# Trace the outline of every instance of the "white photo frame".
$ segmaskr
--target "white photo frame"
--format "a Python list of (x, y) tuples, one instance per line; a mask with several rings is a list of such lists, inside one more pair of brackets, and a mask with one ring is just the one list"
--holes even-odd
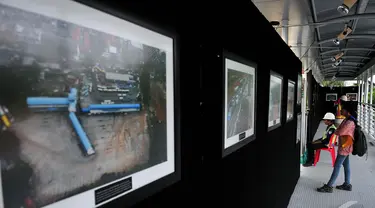
[[(163, 69), (165, 74), (163, 81), (153, 81), (161, 93), (165, 96), (163, 104), (158, 105), (161, 109), (158, 113), (155, 125), (151, 125), (148, 120), (151, 116), (150, 109), (143, 110), (125, 115), (122, 119), (127, 122), (136, 124), (150, 135), (146, 136), (142, 133), (136, 133), (130, 132), (128, 138), (138, 138), (142, 143), (124, 141), (124, 146), (114, 145), (112, 149), (120, 146), (120, 152), (127, 144), (135, 154), (127, 156), (127, 161), (133, 161), (134, 165), (129, 165), (124, 161), (111, 158), (103, 141), (110, 143), (115, 140), (108, 138), (102, 140), (90, 138), (96, 151), (95, 156), (90, 160), (80, 156), (81, 152), (77, 151), (77, 155), (64, 153), (64, 146), (59, 146), (53, 149), (54, 155), (49, 155), (48, 151), (43, 155), (43, 144), (39, 149), (35, 147), (39, 152), (38, 154), (30, 149), (23, 149), (30, 143), (35, 143), (34, 137), (27, 137), (33, 135), (31, 127), (18, 134), (24, 136), (20, 146), (22, 157), (27, 157), (26, 161), (33, 170), (32, 178), (43, 178), (40, 173), (45, 172), (44, 176), (49, 176), (50, 183), (42, 183), (35, 179), (31, 186), (38, 191), (33, 194), (37, 197), (32, 199), (38, 207), (59, 208), (77, 207), (84, 208), (98, 207), (139, 189), (176, 171), (175, 163), (174, 96), (174, 39), (125, 20), (73, 1), (49, 0), (1, 0), (0, 7), (7, 13), (20, 14), (25, 17), (19, 25), (19, 33), (25, 30), (33, 30), (28, 27), (36, 22), (28, 23), (28, 21), (42, 20), (42, 37), (35, 44), (43, 44), (43, 38), (56, 37), (56, 33), (47, 29), (58, 27), (54, 24), (61, 24), (62, 30), (70, 34), (68, 28), (76, 27), (100, 35), (114, 37), (115, 41), (122, 40), (127, 42), (135, 52), (140, 53), (147, 47), (152, 49), (156, 53), (165, 54)], [(152, 166), (147, 164), (152, 156), (150, 152), (151, 144), (148, 138), (152, 137), (150, 128), (162, 128), (160, 135), (166, 150), (162, 160), (156, 162)], [(107, 51), (103, 50), (103, 54), (116, 54), (123, 48), (110, 45)], [(14, 113), (15, 121), (13, 131), (17, 133), (17, 128), (28, 125), (19, 121)], [(59, 169), (57, 163), (52, 164), (54, 157), (59, 157), (64, 167)], [(77, 46), (74, 51), (78, 60), (84, 52)], [(76, 160), (81, 162), (75, 166), (69, 166), (68, 158), (72, 161)], [(101, 157), (108, 157), (106, 164), (96, 162)], [(0, 181), (4, 196), (9, 189), (4, 188), (4, 181)], [(71, 142), (67, 136), (62, 144)], [(45, 47), (55, 47), (51, 41)], [(50, 162), (46, 159), (42, 164), (37, 162), (50, 157)], [(115, 165), (111, 166), (112, 160), (116, 160)], [(0, 207), (5, 202), (0, 199)], [(151, 93), (150, 100), (155, 99)], [(86, 133), (90, 136), (90, 128)], [(137, 154), (149, 155), (143, 157)], [(57, 150), (63, 155), (56, 154)], [(128, 119), (133, 118), (133, 123)], [(102, 190), (111, 187), (106, 191)], [(44, 145), (48, 147), (48, 142)], [(116, 139), (121, 140), (120, 136)]]
[(298, 77), (297, 84), (297, 105), (301, 105), (302, 101), (302, 75), (300, 74), (298, 74), (297, 79)]
[(255, 131), (255, 82), (256, 82), (255, 75), (255, 67), (238, 62), (228, 58), (225, 58), (225, 93), (224, 134), (224, 150), (240, 142), (245, 140), (254, 135)]
[(326, 101), (336, 101), (337, 99), (337, 93), (326, 93)]
[(287, 102), (287, 121), (293, 120), (294, 116), (294, 111), (295, 93), (295, 82), (291, 80), (288, 80), (288, 85)]
[(280, 126), (281, 125), (282, 109), (282, 94), (283, 92), (282, 88), (283, 84), (283, 77), (275, 72), (271, 72), (270, 77), (270, 81), (269, 102), (269, 107), (268, 122), (268, 126), (269, 130), (271, 130)]

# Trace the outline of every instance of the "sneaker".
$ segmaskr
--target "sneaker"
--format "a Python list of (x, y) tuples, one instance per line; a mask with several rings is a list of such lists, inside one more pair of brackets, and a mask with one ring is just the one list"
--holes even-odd
[(348, 191), (352, 191), (352, 185), (351, 184), (347, 184), (343, 183), (345, 184), (338, 186), (336, 186), (337, 189), (342, 190)]
[(303, 164), (303, 167), (309, 167), (313, 166), (313, 163), (308, 162), (308, 163)]
[(317, 188), (318, 193), (319, 192), (326, 193), (332, 193), (333, 191), (333, 187), (327, 186), (329, 185), (324, 184), (324, 186), (320, 188)]

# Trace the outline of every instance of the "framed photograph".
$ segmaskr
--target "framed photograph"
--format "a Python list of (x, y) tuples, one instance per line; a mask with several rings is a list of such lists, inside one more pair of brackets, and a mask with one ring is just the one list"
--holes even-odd
[(297, 118), (297, 129), (296, 142), (297, 144), (300, 140), (301, 142), (301, 124), (302, 114), (300, 113), (298, 113)]
[(270, 84), (269, 101), (269, 105), (268, 126), (269, 130), (276, 128), (281, 125), (281, 116), (282, 112), (281, 109), (282, 95), (282, 91), (283, 77), (275, 72), (271, 72), (270, 79)]
[(348, 99), (348, 101), (358, 101), (357, 97), (357, 93), (347, 93), (346, 95)]
[(254, 137), (255, 133), (255, 91), (256, 93), (255, 85), (256, 65), (249, 62), (241, 62), (237, 59), (236, 61), (226, 56), (225, 59), (225, 106), (224, 121), (225, 125), (224, 132), (224, 151), (231, 147), (231, 150), (237, 149), (242, 146), (232, 147), (237, 144)]
[(301, 105), (302, 101), (302, 75), (300, 74), (298, 74), (297, 87), (297, 105)]
[(294, 114), (294, 110), (295, 94), (295, 82), (290, 80), (288, 80), (288, 84), (287, 105), (287, 121), (289, 121), (293, 119)]
[(337, 99), (337, 93), (327, 93), (326, 96), (326, 101), (336, 101)]
[(0, 155), (2, 200), (0, 207), (37, 207), (60, 208), (78, 207), (87, 208), (98, 207), (120, 197), (132, 194), (148, 185), (157, 184), (160, 178), (176, 177), (178, 159), (177, 154), (179, 148), (175, 146), (179, 135), (175, 136), (175, 71), (174, 67), (175, 57), (175, 37), (158, 33), (146, 28), (73, 1), (49, 0), (1, 0), (0, 5), (0, 57), (8, 57), (0, 59), (0, 106), (5, 112), (2, 122), (5, 127), (0, 129)]

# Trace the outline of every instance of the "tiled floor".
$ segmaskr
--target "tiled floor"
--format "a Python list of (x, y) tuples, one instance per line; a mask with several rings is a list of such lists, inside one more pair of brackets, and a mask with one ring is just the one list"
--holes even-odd
[[(301, 167), (301, 175), (290, 201), (288, 208), (375, 208), (375, 147), (369, 144), (369, 153), (366, 161), (366, 156), (360, 157), (351, 155), (350, 160), (353, 190), (352, 192), (336, 190), (332, 194), (328, 193), (320, 193), (316, 191), (316, 188), (321, 186), (328, 181), (333, 169), (332, 167), (329, 153), (324, 151), (321, 154), (320, 160), (316, 167), (311, 167), (307, 168)], [(314, 139), (321, 137), (325, 128), (324, 124), (321, 123)], [(344, 178), (343, 168), (342, 168), (336, 183), (342, 185)]]

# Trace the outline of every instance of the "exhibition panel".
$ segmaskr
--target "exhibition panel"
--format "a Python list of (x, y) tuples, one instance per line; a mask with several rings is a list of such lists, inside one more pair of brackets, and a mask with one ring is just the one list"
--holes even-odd
[(129, 20), (125, 20), (73, 1), (47, 0), (1, 0), (0, 8), (0, 104), (5, 106), (8, 118), (7, 127), (0, 130), (0, 156), (2, 199), (0, 207), (40, 207), (59, 208), (76, 207), (89, 208), (101, 206), (117, 198), (140, 191), (143, 187), (168, 176), (174, 182), (179, 178), (175, 176), (179, 170), (176, 165), (179, 148), (176, 144), (179, 137), (175, 130), (176, 102), (175, 39), (174, 35), (167, 35), (150, 30)]
[(293, 119), (294, 114), (294, 110), (295, 94), (295, 82), (288, 80), (288, 86), (287, 103), (287, 121), (289, 121)]
[(326, 96), (326, 101), (336, 101), (337, 99), (337, 93), (327, 93)]
[(224, 132), (224, 150), (244, 140), (254, 136), (255, 104), (255, 64), (248, 65), (233, 60), (229, 58), (225, 58), (225, 95)]
[(276, 128), (281, 125), (281, 121), (282, 109), (281, 110), (282, 102), (282, 89), (283, 77), (275, 72), (271, 72), (270, 79), (269, 103), (268, 126), (269, 130), (275, 129)]

